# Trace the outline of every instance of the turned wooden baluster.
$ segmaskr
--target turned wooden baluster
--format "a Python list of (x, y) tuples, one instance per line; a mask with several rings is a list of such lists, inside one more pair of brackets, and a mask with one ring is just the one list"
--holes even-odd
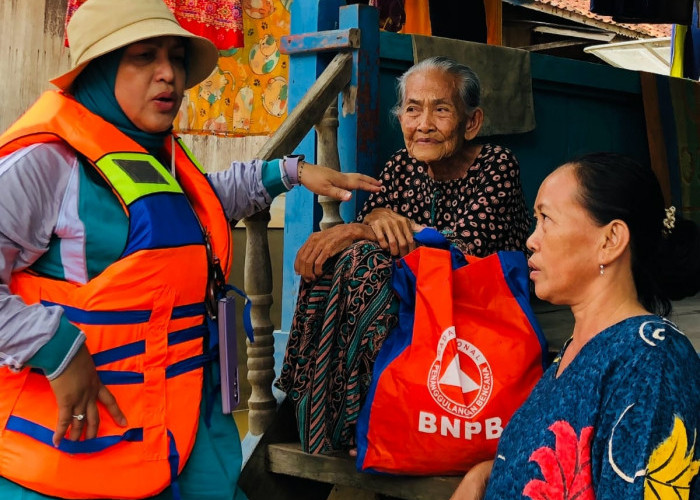
[(247, 341), (247, 356), (248, 380), (252, 389), (248, 404), (248, 416), (249, 432), (255, 436), (263, 434), (273, 419), (276, 412), (277, 403), (272, 391), (272, 384), (275, 377), (274, 366), (274, 340), (273, 333), (274, 327), (270, 317), (270, 309), (273, 301), (272, 292), (272, 275), (267, 232), (270, 219), (269, 208), (242, 220), (246, 228), (246, 253), (244, 273), (245, 290), (251, 302), (251, 318), (254, 330), (254, 342)]
[[(337, 141), (338, 119), (337, 97), (330, 106), (329, 105), (320, 121), (315, 126), (317, 137), (317, 154), (318, 158), (317, 163), (334, 169), (340, 172), (340, 165)], [(321, 229), (325, 229), (344, 222), (341, 217), (339, 210), (340, 202), (328, 196), (318, 196), (318, 201), (322, 208), (322, 217), (318, 224)]]
[[(262, 435), (275, 417), (277, 402), (272, 391), (272, 384), (275, 378), (274, 365), (274, 328), (270, 318), (270, 307), (272, 303), (272, 277), (267, 232), (270, 219), (269, 209), (244, 219), (247, 239), (244, 280), (245, 290), (252, 303), (252, 319), (255, 337), (254, 343), (247, 342), (247, 354), (248, 380), (252, 389), (248, 405), (249, 432), (254, 436)], [(338, 124), (337, 95), (349, 83), (352, 72), (352, 53), (338, 53), (312, 86), (302, 100), (256, 155), (260, 159), (267, 160), (280, 157), (294, 150), (305, 135), (318, 124), (318, 158), (316, 163), (340, 170), (337, 148), (337, 130)], [(325, 222), (320, 227), (329, 227), (342, 221), (337, 211), (338, 201), (322, 202)]]

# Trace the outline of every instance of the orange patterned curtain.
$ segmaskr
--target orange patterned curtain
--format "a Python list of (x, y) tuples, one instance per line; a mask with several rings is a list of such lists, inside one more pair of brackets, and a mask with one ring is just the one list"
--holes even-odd
[(186, 92), (182, 106), (175, 122), (175, 131), (180, 133), (237, 136), (269, 135), (279, 127), (287, 115), (288, 73), (289, 56), (279, 53), (280, 37), (290, 34), (290, 12), (291, 0), (243, 0), (244, 47), (220, 52), (218, 66), (209, 78)]

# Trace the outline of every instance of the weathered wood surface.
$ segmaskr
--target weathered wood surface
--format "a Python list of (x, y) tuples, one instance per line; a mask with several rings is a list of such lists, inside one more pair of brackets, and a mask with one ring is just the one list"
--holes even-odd
[[(338, 120), (337, 98), (327, 109), (321, 121), (315, 126), (317, 135), (318, 153), (318, 162), (335, 170), (340, 172), (340, 165), (337, 140)], [(318, 196), (318, 203), (322, 206), (323, 215), (319, 223), (320, 230), (324, 230), (344, 222), (340, 214), (340, 202), (329, 196)]]
[(352, 73), (352, 53), (338, 53), (309, 89), (297, 106), (291, 111), (285, 120), (260, 150), (257, 156), (262, 159), (278, 158), (293, 151), (299, 144), (305, 135), (319, 122), (330, 105), (336, 100), (338, 95), (349, 83)]
[[(540, 301), (534, 300), (533, 307), (539, 323), (548, 341), (550, 352), (558, 351), (573, 332), (573, 315), (568, 307), (556, 306)], [(700, 293), (695, 296), (673, 302), (673, 309), (668, 319), (675, 323), (679, 328), (692, 342), (696, 350), (700, 353)]]
[(0, 94), (0, 131), (4, 131), (33, 103), (43, 91), (56, 88), (48, 80), (68, 70), (69, 66), (68, 49), (63, 45), (64, 23), (67, 4), (67, 0), (30, 0), (19, 1), (1, 0), (0, 5), (0, 74), (3, 78)]
[(390, 500), (390, 497), (367, 490), (363, 490), (355, 488), (344, 486), (335, 485), (326, 500)]
[(700, 293), (695, 296), (678, 301), (673, 303), (673, 311), (669, 317), (691, 341), (698, 352), (700, 352)]
[(350, 29), (322, 31), (312, 33), (294, 34), (282, 37), (280, 47), (281, 52), (289, 55), (299, 53), (307, 54), (315, 52), (338, 51), (349, 49), (356, 49), (360, 47), (360, 32), (359, 28), (348, 28)]
[(267, 231), (270, 215), (267, 209), (243, 219), (246, 229), (246, 254), (244, 278), (245, 289), (251, 303), (251, 321), (254, 331), (254, 342), (247, 341), (246, 346), (248, 375), (248, 381), (251, 386), (251, 394), (248, 400), (248, 429), (254, 435), (261, 435), (272, 422), (277, 410), (277, 401), (272, 392), (272, 384), (275, 377), (274, 364), (274, 340), (273, 336), (274, 326), (270, 318), (270, 308), (272, 304), (272, 275)]
[(249, 500), (327, 500), (333, 485), (306, 478), (274, 473), (268, 468), (267, 446), (273, 443), (279, 443), (299, 441), (293, 407), (289, 400), (284, 400), (280, 406), (273, 422), (265, 431), (250, 457), (245, 463), (239, 479), (239, 485), (246, 494)]
[(313, 455), (301, 451), (298, 443), (279, 443), (267, 445), (267, 462), (269, 470), (274, 473), (300, 477), (326, 483), (370, 491), (395, 498), (411, 500), (431, 500), (450, 499), (462, 476), (430, 476), (426, 477), (394, 476), (357, 472), (355, 465), (355, 459), (349, 456), (348, 452), (339, 452), (327, 455)]

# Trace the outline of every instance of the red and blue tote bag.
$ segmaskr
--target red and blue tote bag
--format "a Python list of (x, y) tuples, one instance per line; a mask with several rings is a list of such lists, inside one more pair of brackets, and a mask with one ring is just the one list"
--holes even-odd
[(547, 345), (529, 302), (528, 269), (525, 255), (521, 252), (502, 251), (483, 258), (465, 256), (434, 229), (425, 229), (416, 237), (423, 245), (396, 262), (392, 282), (399, 299), (399, 322), (382, 347), (375, 362), (370, 390), (361, 410), (356, 430), (358, 447), (357, 468), (361, 471), (413, 475), (461, 475), (475, 464), (494, 457), (501, 432), (514, 412), (524, 401), (542, 374), (547, 362)]

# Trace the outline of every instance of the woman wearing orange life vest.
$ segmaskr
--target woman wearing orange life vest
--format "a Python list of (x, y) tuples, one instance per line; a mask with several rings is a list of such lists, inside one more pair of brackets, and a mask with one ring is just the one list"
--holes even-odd
[(240, 443), (233, 419), (221, 413), (219, 397), (210, 398), (218, 374), (212, 360), (206, 317), (207, 289), (211, 263), (217, 256), (226, 275), (230, 269), (230, 223), (269, 206), (273, 197), (297, 184), (303, 168), (303, 185), (317, 193), (348, 200), (351, 188), (378, 191), (376, 180), (360, 174), (344, 174), (291, 157), (272, 161), (233, 162), (229, 170), (206, 175), (171, 129), (185, 90), (205, 79), (215, 67), (218, 54), (214, 44), (181, 28), (162, 0), (89, 0), (76, 11), (67, 27), (73, 68), (52, 81), (61, 91), (45, 93), (0, 139), (0, 314), (0, 499), (88, 498), (245, 498), (236, 485), (241, 463)]

